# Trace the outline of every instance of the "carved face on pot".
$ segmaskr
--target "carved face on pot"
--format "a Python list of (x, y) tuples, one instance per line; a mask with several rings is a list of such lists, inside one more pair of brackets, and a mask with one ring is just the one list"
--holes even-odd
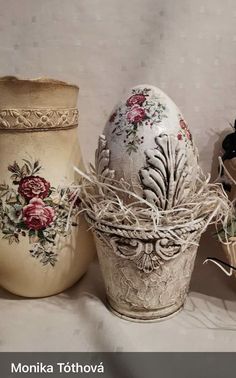
[(193, 143), (192, 136), (187, 124), (181, 112), (172, 100), (158, 88), (148, 85), (139, 85), (129, 90), (113, 111), (104, 129), (104, 136), (100, 143), (99, 150), (106, 150), (107, 168), (114, 171), (115, 180), (123, 179), (130, 184), (130, 190), (156, 204), (159, 208), (166, 209), (171, 207), (180, 201), (182, 197), (194, 187), (197, 175), (198, 167), (196, 148)]

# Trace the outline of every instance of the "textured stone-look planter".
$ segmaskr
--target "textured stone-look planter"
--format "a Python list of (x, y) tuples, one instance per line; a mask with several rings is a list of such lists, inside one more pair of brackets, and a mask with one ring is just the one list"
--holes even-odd
[(199, 211), (201, 196), (197, 195), (201, 189), (200, 169), (198, 163), (198, 154), (187, 124), (179, 109), (171, 99), (158, 88), (146, 84), (131, 88), (114, 109), (104, 129), (104, 134), (100, 136), (95, 156), (95, 168), (92, 172), (91, 189), (89, 194), (87, 189), (84, 196), (89, 195), (84, 204), (87, 219), (93, 229), (100, 263), (106, 287), (108, 303), (112, 311), (127, 319), (143, 321), (158, 320), (169, 316), (179, 311), (184, 303), (188, 290), (200, 235), (204, 230), (207, 218), (205, 208)]
[[(78, 115), (77, 105), (78, 87), (58, 81), (44, 79), (34, 80), (20, 80), (10, 77), (0, 79), (0, 235), (0, 285), (11, 292), (22, 296), (33, 297), (47, 296), (60, 292), (74, 284), (85, 272), (94, 253), (93, 242), (85, 221), (82, 217), (78, 220), (75, 216), (78, 203), (74, 201), (74, 192), (66, 188), (75, 181), (74, 165), (83, 168), (81, 155), (77, 137)], [(69, 227), (67, 227), (67, 218), (72, 207)]]
[[(185, 248), (174, 239), (172, 233), (164, 230), (163, 229), (155, 233), (151, 231), (133, 230), (129, 228), (115, 227), (112, 225), (98, 223), (87, 216), (88, 221), (92, 224), (100, 264), (105, 284), (108, 304), (112, 312), (129, 320), (144, 321), (157, 321), (172, 315), (181, 309), (187, 296), (197, 250), (197, 245), (191, 245)], [(172, 230), (181, 238), (185, 239), (191, 235), (193, 242), (198, 243), (200, 236), (198, 230), (202, 228), (204, 224), (204, 220), (196, 220), (191, 229), (185, 228), (176, 228)]]

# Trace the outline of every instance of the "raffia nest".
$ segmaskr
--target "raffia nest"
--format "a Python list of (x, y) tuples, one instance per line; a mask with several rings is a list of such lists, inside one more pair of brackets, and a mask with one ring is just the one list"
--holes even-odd
[[(215, 224), (216, 228), (220, 227), (221, 229), (226, 230), (233, 213), (233, 207), (224, 190), (221, 183), (210, 183), (210, 176), (205, 177), (200, 169), (195, 188), (189, 195), (184, 202), (167, 210), (163, 210), (132, 192), (128, 183), (123, 180), (118, 181), (106, 178), (106, 180), (96, 173), (95, 169), (91, 164), (89, 174), (84, 173), (75, 167), (75, 171), (80, 175), (81, 179), (80, 184), (74, 188), (76, 192), (75, 201), (79, 196), (82, 206), (80, 212), (86, 212), (87, 216), (99, 223), (110, 225), (114, 227), (121, 228), (141, 230), (145, 232), (163, 230), (169, 231), (178, 228), (194, 226), (196, 219), (200, 219), (204, 220), (199, 233), (203, 233), (209, 224)], [(126, 194), (133, 200), (128, 203), (124, 203), (120, 194)]]

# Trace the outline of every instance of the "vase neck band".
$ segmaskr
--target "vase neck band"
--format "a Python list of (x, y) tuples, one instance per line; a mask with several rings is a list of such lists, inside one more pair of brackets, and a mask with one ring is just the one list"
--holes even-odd
[(78, 126), (78, 118), (79, 114), (78, 109), (74, 108), (66, 109), (56, 109), (42, 108), (40, 109), (0, 109), (0, 131), (41, 131), (45, 131), (62, 130), (67, 129), (74, 128)]

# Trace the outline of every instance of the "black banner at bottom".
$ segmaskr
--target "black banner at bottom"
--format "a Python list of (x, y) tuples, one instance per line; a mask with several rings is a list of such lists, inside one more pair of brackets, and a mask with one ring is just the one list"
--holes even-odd
[(236, 353), (149, 353), (91, 353), (93, 352), (77, 353), (9, 353), (0, 353), (0, 378), (17, 377), (42, 377), (44, 376), (61, 378), (66, 377), (79, 377), (126, 378), (226, 378), (235, 376)]

